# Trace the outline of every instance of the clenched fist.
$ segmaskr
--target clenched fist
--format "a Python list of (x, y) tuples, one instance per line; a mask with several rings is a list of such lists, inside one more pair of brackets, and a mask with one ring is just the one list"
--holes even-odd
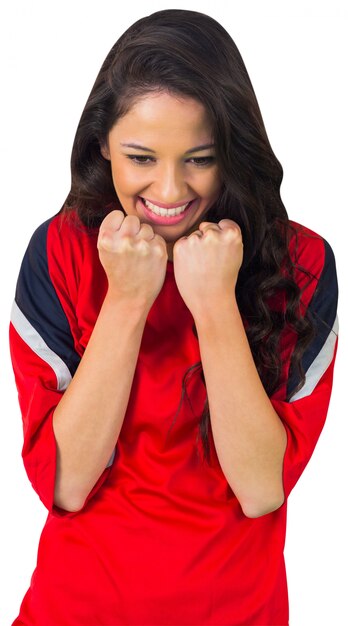
[(134, 215), (125, 215), (121, 210), (114, 210), (105, 217), (100, 227), (97, 245), (100, 259), (107, 276), (109, 285), (109, 293), (117, 299), (121, 299), (135, 305), (143, 306), (149, 310), (161, 290), (165, 277), (168, 257), (165, 239), (155, 233), (149, 224), (141, 224), (139, 218)]
[(219, 223), (201, 222), (198, 230), (177, 240), (173, 248), (175, 280), (180, 294), (194, 317), (211, 308), (217, 308), (224, 303), (232, 301), (235, 295), (235, 288), (243, 258), (243, 243), (241, 229), (237, 223), (230, 219), (221, 219)]

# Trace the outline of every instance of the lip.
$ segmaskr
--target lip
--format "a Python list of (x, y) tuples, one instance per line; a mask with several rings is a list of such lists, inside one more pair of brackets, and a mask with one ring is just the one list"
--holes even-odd
[[(176, 203), (168, 204), (166, 204), (152, 200), (148, 199), (149, 198), (144, 198), (144, 199), (153, 204), (161, 208), (170, 209), (179, 207), (189, 203), (189, 202), (193, 202), (194, 199), (184, 201)], [(138, 196), (141, 198), (143, 197)]]
[(180, 222), (185, 219), (186, 215), (190, 212), (191, 207), (195, 204), (198, 198), (197, 198), (190, 202), (187, 208), (183, 212), (176, 216), (170, 217), (166, 217), (160, 216), (151, 211), (144, 203), (140, 196), (138, 197), (139, 209), (137, 210), (141, 210), (150, 221), (156, 224), (167, 226), (170, 225), (174, 225)]

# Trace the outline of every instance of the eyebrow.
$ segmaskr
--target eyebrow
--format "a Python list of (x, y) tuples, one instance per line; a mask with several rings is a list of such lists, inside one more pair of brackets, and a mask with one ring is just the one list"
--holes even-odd
[[(129, 147), (153, 153), (155, 153), (155, 150), (149, 148), (135, 143), (121, 143), (119, 144), (125, 147)], [(203, 145), (196, 146), (186, 151), (184, 154), (189, 154), (195, 152), (201, 151), (215, 146), (215, 144), (201, 144)]]

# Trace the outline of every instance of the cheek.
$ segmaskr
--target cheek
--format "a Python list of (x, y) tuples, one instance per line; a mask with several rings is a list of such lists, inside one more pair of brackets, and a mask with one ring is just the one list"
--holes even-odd
[(204, 187), (202, 187), (202, 195), (207, 198), (211, 198), (219, 195), (222, 183), (219, 176), (215, 173), (213, 173), (205, 182)]
[(131, 171), (126, 167), (118, 166), (115, 165), (112, 169), (112, 176), (115, 189), (121, 193), (128, 194), (126, 193), (132, 194), (136, 187), (139, 187), (139, 177), (137, 177), (135, 172)]

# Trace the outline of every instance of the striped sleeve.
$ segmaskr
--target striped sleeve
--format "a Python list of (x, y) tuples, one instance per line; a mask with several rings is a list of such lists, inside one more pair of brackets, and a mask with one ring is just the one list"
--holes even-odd
[[(286, 501), (291, 491), (297, 482), (311, 457), (326, 420), (332, 391), (334, 367), (338, 343), (338, 318), (337, 314), (338, 296), (338, 286), (334, 253), (326, 240), (318, 238), (312, 246), (309, 242), (302, 258), (302, 265), (306, 265), (310, 270), (311, 258), (321, 265), (321, 270), (317, 276), (315, 286), (311, 288), (311, 295), (306, 305), (315, 324), (315, 336), (302, 358), (302, 364), (305, 374), (305, 382), (303, 387), (294, 393), (299, 382), (298, 372), (290, 369), (287, 381), (286, 397), (289, 401), (276, 397), (271, 398), (272, 404), (283, 423), (287, 436), (287, 443), (283, 463), (283, 488)], [(318, 249), (318, 239), (322, 245)], [(306, 291), (302, 299), (306, 301)]]
[[(54, 492), (57, 452), (53, 426), (53, 413), (76, 370), (82, 357), (76, 352), (74, 339), (67, 316), (62, 305), (62, 301), (66, 302), (69, 294), (59, 292), (54, 283), (54, 274), (49, 266), (47, 250), (48, 233), (53, 217), (41, 225), (32, 236), (22, 262), (18, 278), (12, 310), (9, 330), (10, 352), (23, 422), (23, 442), (22, 455), (24, 466), (31, 484), (48, 510), (55, 515), (74, 515), (54, 505)], [(85, 503), (94, 495), (106, 478), (112, 458), (107, 467), (90, 493)]]

